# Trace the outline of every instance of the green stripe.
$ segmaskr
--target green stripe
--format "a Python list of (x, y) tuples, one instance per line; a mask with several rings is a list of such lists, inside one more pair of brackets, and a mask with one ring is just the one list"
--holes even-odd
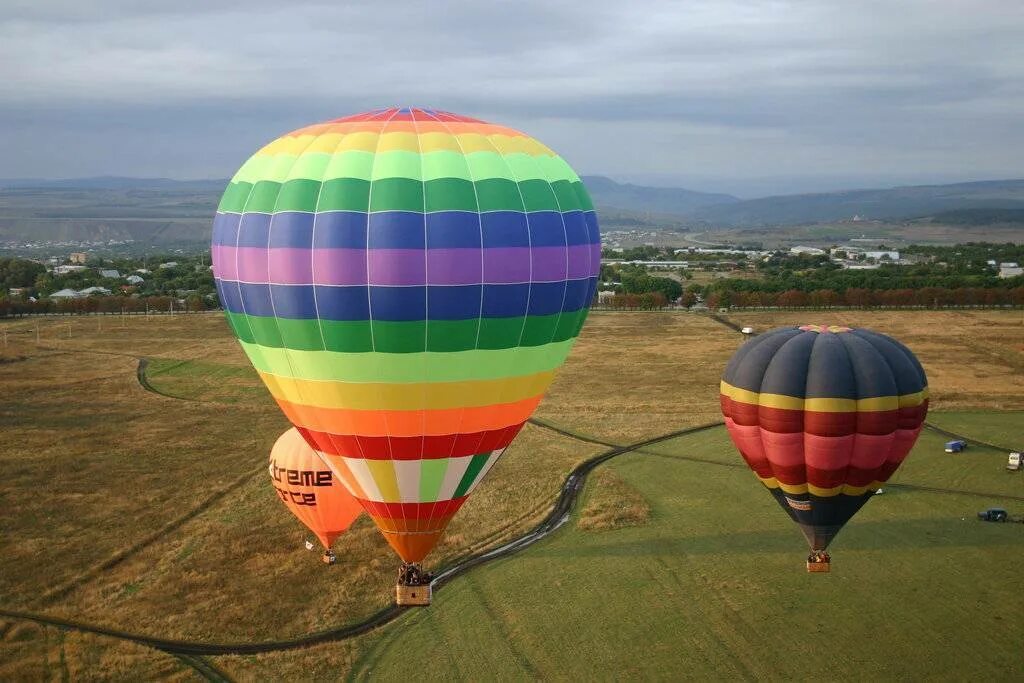
[(541, 316), (528, 316), (525, 320), (521, 317), (417, 321), (373, 321), (371, 330), (371, 321), (341, 321), (263, 317), (225, 311), (230, 326), (241, 341), (271, 347), (301, 350), (324, 350), (345, 353), (357, 353), (375, 351), (386, 353), (455, 352), (475, 349), (494, 350), (523, 346), (529, 347), (567, 340), (578, 335), (587, 314), (587, 308), (577, 311)]
[(528, 375), (556, 369), (563, 364), (571, 349), (574, 338), (541, 346), (494, 350), (472, 350), (446, 353), (428, 352), (393, 354), (377, 352), (341, 353), (326, 351), (304, 351), (265, 347), (241, 341), (243, 349), (257, 370), (285, 377), (308, 380), (368, 383), (456, 382), (460, 381), (498, 379)]
[(435, 459), (421, 459), (420, 489), (419, 487), (419, 502), (436, 502), (438, 498), (446, 471), (450, 462), (448, 458), (439, 458)]
[(261, 181), (284, 183), (291, 180), (306, 179), (318, 182), (344, 178), (375, 181), (392, 178), (403, 178), (421, 181), (449, 178), (473, 181), (495, 178), (520, 181), (538, 179), (550, 182), (565, 181), (576, 182), (580, 179), (560, 157), (534, 156), (524, 153), (512, 153), (504, 155), (495, 152), (479, 151), (464, 154), (446, 149), (422, 153), (400, 150), (377, 153), (359, 150), (347, 150), (336, 154), (324, 152), (306, 152), (301, 154), (255, 155), (249, 158), (234, 176), (232, 182), (254, 184)]
[(453, 498), (457, 498), (465, 495), (481, 470), (493, 453), (491, 452), (474, 455), (454, 493)]
[(406, 178), (388, 178), (374, 181), (370, 181), (356, 178), (340, 178), (320, 182), (307, 179), (294, 179), (282, 183), (268, 180), (233, 182), (227, 187), (217, 211), (240, 213), (244, 211), (272, 213), (278, 211), (388, 211), (392, 210), (437, 212), (449, 210), (472, 211), (550, 211), (592, 210), (593, 206), (581, 182), (562, 180), (550, 183), (544, 180), (533, 179), (516, 182), (501, 178), (484, 179), (474, 183), (460, 178), (440, 178), (423, 182)]

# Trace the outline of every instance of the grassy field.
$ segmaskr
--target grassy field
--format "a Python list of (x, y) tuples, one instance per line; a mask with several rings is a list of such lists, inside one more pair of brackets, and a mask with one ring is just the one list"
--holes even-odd
[[(174, 638), (231, 640), (276, 639), (347, 623), (373, 612), (388, 601), (397, 560), (365, 518), (336, 544), (341, 564), (328, 569), (300, 547), (308, 535), (274, 498), (263, 471), (270, 446), (287, 423), (256, 378), (219, 315), (166, 317), (65, 318), (0, 322), (8, 343), (0, 351), (0, 506), (0, 605)], [(718, 419), (717, 381), (726, 360), (742, 340), (735, 332), (703, 316), (676, 313), (595, 313), (537, 415), (564, 426), (621, 444)], [(829, 314), (896, 335), (918, 350), (931, 376), (935, 409), (1021, 410), (1021, 354), (1002, 335), (1020, 335), (1020, 312)], [(729, 467), (682, 460), (681, 501), (660, 499), (642, 473), (620, 465), (598, 472), (583, 508), (583, 524), (593, 531), (564, 530), (545, 544), (571, 557), (579, 539), (608, 538), (657, 530), (667, 509), (688, 520), (703, 497), (703, 474), (744, 482), (720, 498), (755, 506), (775, 505), (737, 465), (738, 457), (715, 433), (701, 433), (678, 444), (661, 444), (627, 461), (675, 463), (680, 452)], [(428, 560), (434, 567), (521, 532), (546, 513), (567, 471), (602, 449), (529, 425), (455, 520), (446, 540)], [(194, 677), (194, 671), (177, 658), (120, 642), (14, 622), (0, 625), (0, 679), (39, 678), (39, 673), (68, 671), (73, 679)], [(502, 567), (535, 566), (528, 553), (456, 581), (425, 616), (403, 619), (370, 636), (303, 650), (216, 659), (217, 665), (239, 679), (338, 677), (357, 665), (387, 660), (388, 643), (419, 619), (452, 619), (445, 602)], [(951, 468), (918, 467), (916, 454), (904, 473), (920, 485), (1020, 495), (1024, 481), (1001, 472), (1006, 453), (972, 450), (971, 457), (939, 460)], [(787, 540), (785, 571), (799, 558), (799, 536), (776, 511), (763, 522)], [(1008, 423), (987, 419), (973, 424), (996, 444), (1013, 436)], [(139, 357), (149, 358), (148, 379), (163, 396), (142, 390), (135, 376)], [(941, 451), (942, 436), (923, 437), (921, 448)], [(772, 326), (787, 317), (750, 316), (756, 326)], [(989, 461), (1002, 478), (989, 483)], [(684, 610), (695, 629), (707, 626)], [(965, 502), (976, 507), (988, 502), (974, 496)], [(501, 624), (483, 621), (479, 629), (498, 628)], [(506, 600), (484, 590), (485, 600)], [(892, 501), (910, 494), (896, 488)]]
[[(925, 492), (897, 486), (870, 503), (841, 534), (833, 547), (834, 573), (824, 576), (804, 573), (804, 541), (795, 527), (745, 468), (694, 462), (689, 457), (716, 459), (730, 450), (724, 428), (659, 445), (658, 453), (627, 454), (607, 466), (627, 485), (642, 495), (651, 509), (647, 524), (590, 532), (578, 523), (518, 556), (485, 567), (440, 594), (433, 609), (412, 614), (402, 627), (384, 631), (356, 666), (355, 677), (391, 680), (412, 677), (426, 669), (439, 678), (466, 680), (756, 679), (849, 679), (862, 680), (1006, 678), (1023, 663), (1018, 639), (1012, 636), (1024, 605), (1016, 562), (1024, 550), (1024, 535), (1016, 525), (983, 524), (972, 519), (976, 508), (999, 498)], [(940, 439), (924, 437), (898, 480), (905, 484), (953, 480), (976, 489), (1008, 489), (1006, 476), (993, 461), (985, 470), (960, 476), (961, 460), (942, 457)], [(586, 490), (590, 500), (602, 495), (600, 479)], [(1023, 483), (1014, 476), (1018, 495)]]
[(925, 367), (929, 381), (932, 409), (941, 411), (958, 410), (1024, 410), (1024, 312), (1015, 311), (959, 310), (955, 311), (893, 311), (741, 312), (728, 314), (729, 319), (743, 326), (752, 326), (760, 332), (782, 324), (835, 323), (872, 329), (895, 337), (912, 349)]
[(1024, 449), (1024, 419), (1009, 419), (1007, 415), (1001, 412), (959, 411), (933, 411), (929, 416), (929, 421), (939, 427), (962, 435), (996, 445), (1019, 450)]

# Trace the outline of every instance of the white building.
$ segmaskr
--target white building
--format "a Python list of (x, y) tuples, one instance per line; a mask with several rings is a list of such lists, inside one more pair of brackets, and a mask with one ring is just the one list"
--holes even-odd
[(121, 276), (118, 270), (114, 269), (101, 269), (99, 272), (100, 276), (106, 278), (120, 278)]
[(899, 261), (900, 257), (900, 251), (884, 250), (882, 251), (865, 251), (864, 253), (865, 257), (880, 260), (887, 259), (893, 262)]
[(138, 275), (133, 274), (126, 277), (125, 279), (129, 284), (136, 285), (144, 283), (144, 278)]
[(173, 262), (169, 262), (161, 263), (159, 266), (160, 269), (168, 269), (176, 267), (179, 263), (171, 261)]
[(795, 246), (790, 249), (790, 253), (796, 255), (822, 255), (827, 254), (825, 250), (818, 248), (803, 246)]
[(80, 295), (78, 291), (71, 289), (62, 289), (50, 295), (50, 299), (69, 299), (80, 298)]
[(79, 291), (78, 294), (83, 297), (87, 297), (93, 295), (110, 295), (112, 291), (106, 288), (97, 286), (86, 288)]
[(1024, 275), (1024, 268), (1020, 267), (1017, 262), (1004, 262), (999, 264), (999, 272), (998, 276), (1001, 278), (1009, 278)]
[(86, 266), (78, 265), (59, 265), (54, 268), (53, 271), (55, 275), (63, 275), (75, 272), (86, 270)]

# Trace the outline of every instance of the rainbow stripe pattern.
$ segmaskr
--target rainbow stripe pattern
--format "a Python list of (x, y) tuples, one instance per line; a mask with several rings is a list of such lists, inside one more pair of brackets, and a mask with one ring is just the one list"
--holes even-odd
[(802, 530), (813, 550), (824, 550), (836, 533), (898, 468), (916, 442), (928, 409), (927, 375), (912, 352), (896, 340), (876, 332), (842, 326), (806, 325), (776, 328), (744, 343), (729, 361), (720, 384), (721, 407), (730, 436), (747, 464)]
[(594, 208), (577, 174), (554, 152), (522, 132), (434, 109), (391, 107), (298, 129), (264, 146), (238, 170), (222, 197), (214, 224), (212, 250), (215, 279), (227, 318), (241, 345), (282, 410), (361, 503), (405, 561), (419, 561), (430, 550), (448, 522), (532, 414), (579, 333), (595, 291), (600, 262), (600, 237)]

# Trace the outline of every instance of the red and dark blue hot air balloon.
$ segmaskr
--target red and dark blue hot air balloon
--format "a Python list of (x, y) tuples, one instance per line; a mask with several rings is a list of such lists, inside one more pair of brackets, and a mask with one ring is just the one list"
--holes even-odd
[(927, 412), (928, 390), (925, 372), (912, 352), (893, 338), (868, 330), (837, 326), (806, 325), (777, 328), (756, 337), (741, 346), (729, 361), (721, 382), (721, 407), (730, 436), (749, 466), (805, 535), (812, 552), (807, 569), (827, 572), (828, 558), (825, 550), (836, 534), (895, 471), (915, 444)]

